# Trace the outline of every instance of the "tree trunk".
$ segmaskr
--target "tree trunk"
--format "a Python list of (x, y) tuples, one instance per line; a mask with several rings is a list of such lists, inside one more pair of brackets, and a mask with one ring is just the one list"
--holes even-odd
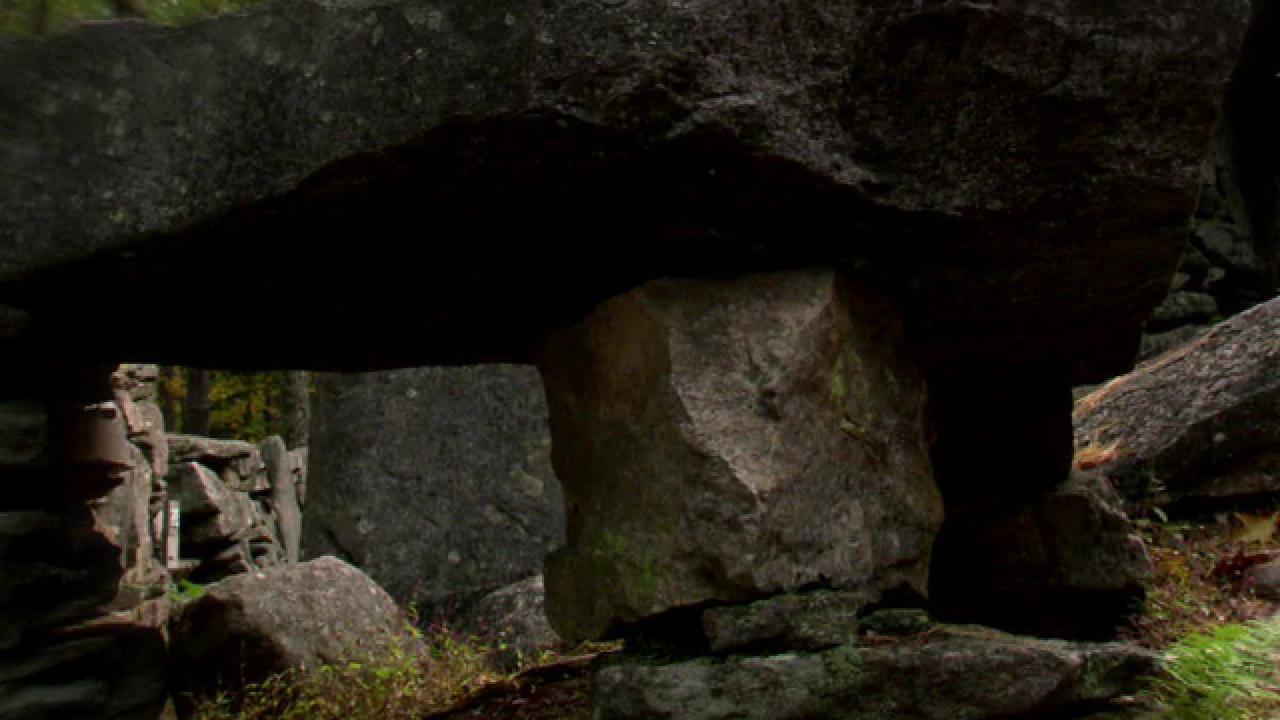
[(139, 0), (114, 0), (113, 4), (116, 12), (116, 16), (123, 17), (147, 18), (147, 14), (145, 9)]
[(211, 376), (208, 370), (201, 368), (186, 368), (186, 375), (187, 394), (183, 412), (182, 430), (185, 434), (207, 436), (210, 428), (210, 404), (209, 397), (211, 386)]
[(309, 430), (310, 408), (309, 386), (310, 382), (309, 373), (305, 371), (288, 371), (283, 374), (281, 386), (281, 433), (287, 447), (291, 449), (306, 446), (309, 441)]
[(51, 29), (52, 18), (53, 14), (52, 9), (53, 0), (39, 0), (34, 18), (33, 33), (38, 36), (46, 35)]
[(157, 397), (165, 425), (172, 432), (177, 432), (181, 430), (179, 411), (179, 399), (175, 394), (175, 388), (178, 383), (178, 367), (165, 365), (160, 367), (157, 385)]
[(258, 410), (256, 402), (260, 381), (259, 375), (250, 374), (245, 377), (245, 391), (246, 395), (245, 410), (243, 422), (243, 434), (245, 438), (259, 439), (254, 431), (257, 429), (256, 418)]

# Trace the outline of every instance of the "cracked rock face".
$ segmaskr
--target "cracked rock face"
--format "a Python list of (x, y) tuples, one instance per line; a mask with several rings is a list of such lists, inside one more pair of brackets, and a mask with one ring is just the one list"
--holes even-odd
[(554, 465), (565, 487), (569, 542), (547, 560), (548, 615), (559, 633), (574, 640), (621, 633), (626, 624), (691, 605), (745, 601), (809, 585), (878, 591), (902, 586), (924, 595), (930, 548), (943, 514), (926, 452), (923, 378), (904, 353), (901, 320), (890, 304), (824, 271), (752, 276), (732, 281), (663, 280), (603, 303), (583, 321), (552, 336), (538, 353), (551, 408)]

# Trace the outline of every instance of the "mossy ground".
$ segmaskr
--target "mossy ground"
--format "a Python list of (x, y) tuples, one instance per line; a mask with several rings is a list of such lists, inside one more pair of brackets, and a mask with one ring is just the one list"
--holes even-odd
[(589, 715), (586, 693), (588, 664), (597, 653), (615, 649), (607, 644), (547, 650), (519, 658), (513, 671), (499, 669), (509, 664), (510, 650), (498, 643), (484, 638), (464, 636), (441, 624), (433, 624), (423, 632), (410, 624), (408, 632), (422, 643), (395, 643), (387, 654), (309, 671), (285, 673), (239, 691), (195, 700), (194, 720), (447, 720), (479, 717), (494, 720), (585, 720)]
[(1165, 654), (1167, 673), (1134, 698), (1135, 711), (1127, 717), (1157, 720), (1272, 720), (1280, 717), (1280, 680), (1280, 606), (1255, 596), (1246, 579), (1249, 564), (1280, 553), (1277, 535), (1249, 528), (1276, 511), (1275, 507), (1247, 514), (1226, 512), (1191, 522), (1138, 522), (1157, 570), (1148, 587), (1147, 603), (1125, 633), (1128, 639)]

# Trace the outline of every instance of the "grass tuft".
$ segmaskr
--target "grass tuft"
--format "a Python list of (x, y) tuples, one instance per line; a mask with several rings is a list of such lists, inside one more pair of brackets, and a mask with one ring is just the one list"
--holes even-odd
[[(516, 675), (577, 658), (588, 659), (602, 648), (586, 646), (562, 653), (549, 651), (521, 657), (517, 667), (509, 673), (499, 668), (509, 667), (509, 654), (501, 641), (460, 634), (441, 622), (432, 625), (424, 632), (410, 619), (403, 633), (393, 636), (383, 651), (344, 664), (291, 670), (231, 692), (194, 700), (194, 720), (416, 720), (442, 712), (452, 716), (451, 708), (467, 704), (469, 697), (483, 697), (495, 688), (519, 687)], [(539, 714), (537, 718), (585, 718), (585, 688), (567, 685), (554, 700), (560, 707), (555, 714)]]
[(443, 626), (434, 626), (425, 634), (414, 623), (406, 623), (405, 633), (394, 635), (383, 652), (343, 664), (287, 671), (233, 692), (198, 700), (194, 720), (405, 720), (421, 718), (425, 711), (449, 705), (477, 686), (496, 679), (488, 661), (493, 648), (478, 640), (462, 636)]
[(1251, 623), (1222, 625), (1208, 633), (1191, 633), (1180, 640), (1166, 653), (1164, 673), (1152, 683), (1149, 702), (1154, 709), (1150, 717), (1165, 720), (1250, 720), (1275, 717), (1280, 705), (1280, 617)]

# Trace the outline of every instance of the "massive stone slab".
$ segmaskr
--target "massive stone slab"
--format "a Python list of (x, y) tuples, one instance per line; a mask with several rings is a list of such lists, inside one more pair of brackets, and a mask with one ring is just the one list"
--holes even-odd
[(546, 402), (536, 369), (517, 366), (482, 366), (462, 368), (429, 368), (381, 373), (316, 376), (306, 512), (302, 518), (305, 555), (338, 554), (365, 570), (402, 603), (416, 602), (425, 613), (449, 612), (496, 589), (541, 572), (544, 554), (564, 541), (564, 509), (560, 486), (551, 468)]
[[(0, 167), (0, 301), (26, 308), (74, 350), (211, 365), (301, 365), (360, 368), (519, 357), (546, 328), (582, 313), (596, 301), (651, 278), (845, 261), (910, 294), (922, 341), (946, 368), (957, 358), (1011, 358), (1010, 367), (1039, 372), (1045, 366), (1096, 382), (1131, 360), (1140, 323), (1168, 286), (1201, 179), (1201, 161), (1247, 21), (1248, 3), (1141, 0), (1123, 3), (922, 3), (915, 0), (584, 3), (450, 0), (282, 0), (178, 30), (131, 23), (96, 23), (50, 39), (0, 42)], [(184, 303), (148, 304), (152, 323), (112, 323), (153, 297), (183, 297)], [(273, 287), (271, 293), (227, 293), (223, 284), (233, 270), (244, 287)]]
[(1076, 463), (1094, 468), (1108, 478), (1131, 505), (1165, 504), (1180, 500), (1240, 497), (1280, 491), (1280, 341), (1280, 299), (1272, 299), (1216, 326), (1203, 336), (1112, 381), (1080, 400), (1075, 409)]
[(731, 281), (659, 280), (601, 305), (583, 321), (550, 337), (538, 353), (551, 407), (554, 465), (565, 487), (569, 542), (547, 561), (548, 616), (559, 633), (573, 640), (622, 633), (625, 625), (685, 607), (709, 603), (742, 602), (810, 585), (878, 591), (902, 587), (924, 596), (930, 548), (943, 515), (927, 454), (924, 380), (905, 352), (902, 319), (893, 305), (824, 271), (755, 275)]

